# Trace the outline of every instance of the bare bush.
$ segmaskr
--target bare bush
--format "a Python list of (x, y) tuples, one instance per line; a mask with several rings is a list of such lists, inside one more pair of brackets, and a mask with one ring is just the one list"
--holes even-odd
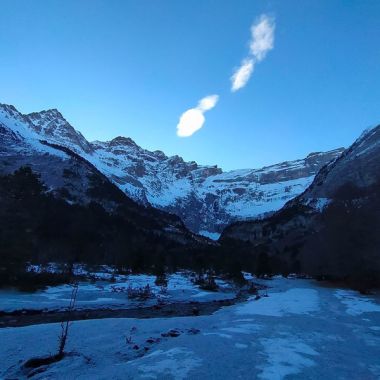
[(127, 290), (127, 294), (129, 299), (135, 299), (144, 300), (155, 297), (153, 292), (152, 292), (151, 288), (148, 283), (145, 287), (138, 287), (134, 288), (130, 285)]
[(61, 324), (61, 333), (59, 337), (59, 345), (58, 354), (59, 356), (63, 356), (65, 347), (67, 340), (70, 325), (72, 324), (71, 319), (71, 315), (74, 309), (77, 296), (78, 289), (78, 285), (79, 284), (75, 283), (72, 290), (70, 301), (67, 311), (68, 311), (68, 317), (66, 321), (62, 321)]
[(59, 361), (64, 357), (64, 352), (67, 341), (69, 330), (70, 325), (71, 327), (71, 319), (72, 313), (74, 309), (77, 296), (78, 288), (78, 284), (74, 283), (72, 291), (70, 301), (67, 311), (68, 313), (66, 321), (62, 321), (61, 326), (61, 333), (58, 340), (59, 341), (58, 352), (54, 355), (49, 355), (44, 357), (40, 357), (32, 358), (28, 360), (24, 363), (22, 367), (26, 372), (28, 378), (33, 376), (45, 370), (43, 366), (46, 366)]

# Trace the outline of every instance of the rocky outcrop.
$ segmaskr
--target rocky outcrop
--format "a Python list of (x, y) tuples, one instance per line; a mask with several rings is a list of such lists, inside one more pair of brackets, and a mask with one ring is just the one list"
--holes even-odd
[(91, 144), (86, 140), (80, 132), (75, 130), (63, 117), (61, 113), (56, 109), (50, 109), (52, 110), (43, 111), (35, 113), (31, 113), (23, 116), (34, 131), (38, 133), (38, 134), (51, 142), (55, 142), (61, 144), (63, 140), (67, 141), (65, 145), (76, 146), (82, 151), (89, 153), (93, 151)]
[(322, 204), (335, 197), (338, 190), (345, 184), (349, 183), (354, 185), (359, 188), (367, 188), (374, 184), (379, 179), (380, 167), (380, 125), (374, 128), (366, 130), (340, 157), (325, 167), (320, 171), (311, 185), (297, 200), (305, 204), (315, 204), (318, 208), (318, 204)]

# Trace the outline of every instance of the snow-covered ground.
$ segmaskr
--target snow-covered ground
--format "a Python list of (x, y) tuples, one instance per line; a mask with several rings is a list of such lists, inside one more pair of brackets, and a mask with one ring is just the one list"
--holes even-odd
[[(376, 296), (369, 297), (347, 290), (323, 287), (311, 280), (277, 278), (266, 282), (270, 287), (269, 296), (226, 307), (209, 316), (160, 318), (140, 320), (134, 319), (106, 319), (74, 322), (71, 328), (67, 346), (68, 355), (60, 362), (50, 365), (45, 371), (34, 375), (33, 379), (262, 379), (380, 379), (380, 299)], [(60, 324), (50, 324), (16, 328), (0, 329), (0, 378), (24, 378), (19, 364), (34, 356), (54, 353), (57, 347), (57, 337), (60, 331)], [(177, 328), (176, 338), (161, 334)]]
[[(221, 291), (217, 292), (206, 291), (201, 289), (191, 281), (192, 277), (189, 272), (180, 272), (167, 276), (168, 283), (165, 289), (154, 284), (156, 277), (152, 275), (113, 275), (110, 268), (104, 267), (104, 271), (90, 273), (79, 267), (76, 272), (83, 275), (91, 276), (96, 280), (92, 281), (80, 281), (76, 304), (76, 309), (113, 308), (128, 308), (140, 306), (151, 306), (160, 302), (205, 301), (228, 299), (234, 298), (235, 292), (232, 286), (220, 279), (216, 281)], [(72, 289), (70, 284), (50, 287), (33, 293), (6, 289), (0, 290), (0, 311), (10, 311), (26, 309), (33, 310), (65, 310), (70, 300)], [(142, 289), (148, 284), (153, 297), (143, 300), (128, 297), (128, 289)], [(37, 272), (40, 268), (34, 268)], [(54, 272), (54, 267), (50, 268)], [(110, 282), (111, 277), (114, 281)]]

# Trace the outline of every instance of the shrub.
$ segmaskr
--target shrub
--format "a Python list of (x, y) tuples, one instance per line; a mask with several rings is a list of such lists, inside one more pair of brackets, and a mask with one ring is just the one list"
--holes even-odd
[(154, 294), (151, 289), (149, 285), (148, 283), (145, 287), (140, 287), (134, 288), (130, 285), (127, 290), (127, 294), (129, 299), (135, 299), (144, 300), (155, 297), (154, 296)]

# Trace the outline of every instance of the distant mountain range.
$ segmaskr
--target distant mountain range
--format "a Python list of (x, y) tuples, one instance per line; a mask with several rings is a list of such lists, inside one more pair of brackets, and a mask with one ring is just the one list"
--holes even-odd
[[(193, 161), (188, 163), (178, 156), (167, 157), (162, 151), (151, 152), (140, 147), (129, 137), (119, 137), (107, 142), (88, 142), (83, 135), (72, 127), (56, 109), (23, 115), (12, 106), (0, 104), (0, 124), (29, 142), (22, 147), (25, 154), (30, 146), (40, 152), (47, 152), (55, 156), (56, 168), (60, 167), (64, 154), (63, 150), (52, 149), (52, 145), (68, 148), (89, 163), (110, 180), (131, 198), (143, 205), (149, 205), (179, 216), (191, 231), (216, 239), (224, 228), (231, 222), (255, 218), (267, 215), (281, 208), (286, 202), (300, 194), (312, 183), (314, 177), (321, 167), (338, 157), (345, 150), (341, 148), (326, 152), (311, 153), (306, 158), (277, 164), (259, 169), (247, 169), (224, 172), (216, 166), (202, 166)], [(18, 162), (14, 160), (12, 166), (16, 167)], [(56, 177), (55, 181), (65, 181)]]

